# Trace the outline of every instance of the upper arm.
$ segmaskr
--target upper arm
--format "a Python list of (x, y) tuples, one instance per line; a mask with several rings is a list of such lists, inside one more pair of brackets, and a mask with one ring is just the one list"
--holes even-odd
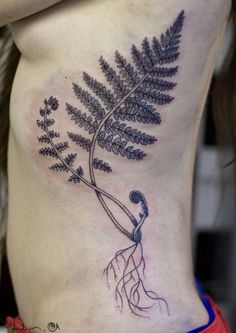
[(42, 0), (38, 1), (34, 0), (1, 0), (0, 7), (0, 26), (3, 26), (9, 23), (14, 22), (21, 19), (34, 14), (57, 3), (61, 1), (62, 0)]

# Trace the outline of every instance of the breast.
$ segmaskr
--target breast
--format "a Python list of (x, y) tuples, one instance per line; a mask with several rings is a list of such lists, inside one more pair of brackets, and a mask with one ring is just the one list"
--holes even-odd
[(31, 16), (14, 23), (11, 26), (12, 35), (14, 40), (22, 54), (28, 59), (32, 58), (42, 60), (42, 58), (57, 58), (61, 56), (65, 56), (72, 51), (81, 45), (85, 46), (85, 43), (88, 38), (91, 40), (97, 29), (99, 27), (105, 26), (104, 21), (101, 25), (101, 20), (105, 21), (101, 14), (104, 10), (105, 4), (108, 1), (83, 1), (67, 0)]
[[(124, 0), (119, 1), (115, 4), (109, 1), (81, 1), (67, 0), (29, 17), (16, 22), (11, 25), (11, 29), (13, 37), (19, 49), (24, 56), (28, 58), (40, 59), (44, 58), (66, 56), (75, 50), (80, 52), (89, 45), (106, 44), (106, 47), (117, 39), (120, 40), (119, 45), (124, 38), (124, 34), (131, 37), (134, 33), (139, 34), (139, 27), (132, 24), (128, 24), (126, 19), (136, 21), (139, 16), (145, 22), (146, 15), (141, 11), (136, 8), (138, 6), (124, 6)], [(138, 12), (134, 15), (135, 7)], [(146, 22), (148, 26), (152, 24)]]
[(105, 0), (89, 0), (85, 1), (67, 0), (29, 17), (16, 22), (11, 25), (11, 29), (13, 37), (19, 49), (24, 56), (29, 59), (56, 58), (70, 54), (75, 51), (81, 54), (85, 49), (100, 48), (110, 50), (112, 45), (123, 45), (128, 41), (127, 46), (130, 46), (130, 40), (134, 42), (143, 35), (141, 28), (145, 26), (145, 34), (153, 34), (153, 23), (164, 24), (163, 16), (161, 10), (152, 10), (157, 6), (154, 0), (150, 1), (144, 0), (141, 1), (133, 0), (128, 3), (124, 0), (120, 0), (116, 2)]
[(56, 51), (56, 47), (68, 29), (68, 18), (73, 7), (72, 1), (67, 1), (60, 4), (56, 5), (31, 16), (11, 24), (11, 29), (13, 38), (17, 46), (23, 55), (28, 58), (38, 58), (44, 56), (44, 57), (52, 51)]

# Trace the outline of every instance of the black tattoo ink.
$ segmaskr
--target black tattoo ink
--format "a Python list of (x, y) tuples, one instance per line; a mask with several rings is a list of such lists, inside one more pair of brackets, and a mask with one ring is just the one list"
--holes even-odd
[[(111, 153), (132, 160), (140, 161), (147, 155), (142, 149), (134, 147), (134, 145), (148, 146), (154, 144), (158, 139), (126, 124), (127, 121), (138, 123), (160, 125), (161, 117), (154, 105), (162, 106), (171, 103), (174, 98), (167, 93), (175, 87), (177, 83), (167, 80), (176, 75), (179, 66), (171, 66), (179, 57), (179, 47), (185, 14), (182, 10), (172, 26), (158, 39), (154, 37), (151, 45), (147, 38), (143, 39), (141, 51), (134, 44), (131, 49), (133, 64), (129, 63), (117, 50), (115, 54), (116, 72), (102, 56), (99, 60), (101, 70), (110, 86), (111, 90), (87, 73), (83, 72), (83, 79), (90, 92), (81, 88), (77, 83), (73, 83), (73, 89), (76, 96), (87, 112), (83, 112), (75, 106), (66, 103), (66, 110), (72, 121), (87, 132), (91, 139), (76, 133), (68, 132), (68, 139), (89, 153), (89, 179), (85, 178), (82, 166), (75, 167), (77, 153), (64, 153), (70, 149), (68, 141), (59, 141), (60, 133), (51, 129), (55, 122), (51, 114), (59, 108), (58, 100), (53, 97), (44, 100), (44, 107), (40, 110), (41, 120), (37, 120), (37, 125), (44, 132), (38, 139), (40, 143), (48, 145), (39, 150), (40, 155), (53, 157), (57, 162), (50, 166), (51, 170), (69, 173), (68, 181), (77, 184), (81, 182), (95, 191), (98, 199), (114, 226), (125, 236), (133, 243), (128, 247), (117, 251), (105, 269), (104, 273), (109, 289), (111, 282), (116, 284), (114, 292), (118, 308), (122, 311), (125, 303), (134, 315), (147, 317), (151, 308), (157, 303), (161, 312), (163, 311), (162, 304), (169, 315), (169, 307), (167, 301), (155, 292), (148, 290), (144, 284), (145, 272), (145, 262), (142, 243), (142, 227), (148, 215), (148, 206), (144, 195), (138, 190), (131, 191), (129, 198), (132, 203), (141, 205), (141, 209), (138, 220), (122, 202), (98, 186), (96, 181), (94, 169), (109, 173), (113, 170), (107, 162), (95, 157), (95, 149), (97, 145)], [(123, 227), (122, 222), (118, 221), (103, 198), (109, 199), (125, 213), (132, 225), (132, 232)]]
[(17, 332), (19, 333), (20, 331), (24, 332), (27, 331), (38, 330), (38, 331), (46, 333), (47, 332), (55, 332), (58, 330), (60, 330), (60, 326), (56, 323), (52, 322), (48, 323), (47, 328), (47, 330), (39, 327), (38, 326), (26, 327), (19, 317), (15, 317), (17, 318), (11, 318), (12, 324), (11, 322), (10, 327), (7, 327), (5, 321), (0, 318), (0, 322), (4, 325), (3, 326), (10, 329), (10, 332)]
[(60, 328), (58, 324), (59, 323), (50, 322), (49, 324), (48, 322), (47, 328), (49, 332), (57, 332), (55, 331), (60, 330)]

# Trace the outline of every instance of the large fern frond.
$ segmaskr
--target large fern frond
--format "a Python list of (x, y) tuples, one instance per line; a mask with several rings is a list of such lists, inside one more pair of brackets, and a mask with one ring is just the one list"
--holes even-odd
[[(182, 11), (177, 18), (171, 27), (167, 29), (165, 33), (161, 35), (159, 39), (153, 37), (150, 41), (147, 37), (143, 39), (140, 48), (133, 44), (131, 48), (131, 53), (132, 63), (128, 61), (119, 51), (115, 51), (115, 60), (116, 70), (102, 55), (99, 59), (100, 69), (104, 76), (105, 80), (109, 83), (110, 87), (94, 78), (86, 72), (83, 73), (83, 80), (90, 92), (83, 89), (77, 84), (73, 83), (73, 88), (76, 96), (85, 108), (91, 115), (67, 103), (66, 110), (73, 120), (87, 131), (89, 135), (94, 136), (90, 139), (85, 139), (79, 134), (74, 133), (70, 135), (71, 140), (93, 155), (96, 143), (101, 147), (115, 154), (119, 154), (126, 158), (139, 160), (144, 158), (147, 154), (132, 146), (128, 146), (128, 142), (135, 144), (149, 145), (158, 140), (150, 135), (130, 126), (123, 122), (130, 121), (138, 123), (159, 125), (161, 121), (160, 111), (155, 108), (166, 105), (172, 102), (174, 98), (171, 94), (177, 83), (171, 80), (177, 73), (179, 67), (173, 64), (179, 58), (179, 48), (180, 40), (184, 19), (184, 11)], [(44, 123), (39, 123), (38, 126), (44, 127)], [(41, 140), (45, 140), (42, 136)]]

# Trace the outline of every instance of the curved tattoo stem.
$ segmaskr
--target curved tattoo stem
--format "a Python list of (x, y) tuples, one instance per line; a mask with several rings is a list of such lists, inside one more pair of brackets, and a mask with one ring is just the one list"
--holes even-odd
[[(117, 199), (105, 191), (100, 188), (96, 185), (91, 183), (77, 173), (70, 165), (66, 163), (60, 152), (59, 152), (49, 134), (49, 131), (47, 126), (45, 127), (46, 133), (47, 135), (51, 145), (55, 151), (60, 161), (69, 169), (71, 173), (77, 177), (79, 177), (81, 181), (89, 187), (93, 189), (96, 193), (102, 194), (115, 203), (123, 210), (130, 219), (135, 227), (139, 224), (138, 223), (135, 218), (125, 205), (123, 204)], [(106, 210), (108, 215), (119, 230), (131, 240), (133, 240), (133, 235), (119, 224), (109, 209)], [(44, 118), (45, 124), (47, 121), (47, 117), (45, 111)]]
[[(118, 102), (117, 103), (111, 111), (107, 113), (107, 115), (103, 118), (98, 127), (98, 128), (94, 134), (92, 141), (91, 148), (89, 154), (89, 170), (91, 181), (92, 184), (97, 187), (93, 164), (95, 149), (97, 141), (99, 134), (105, 123), (114, 113), (139, 87), (148, 76), (151, 71), (155, 68), (155, 64), (149, 71), (147, 74), (145, 74), (135, 87), (124, 97)], [(98, 199), (106, 212), (116, 226), (119, 225), (119, 224), (110, 210), (102, 196), (102, 192), (100, 191), (96, 191), (96, 196), (97, 194)], [(118, 204), (118, 205), (126, 214), (132, 223), (135, 227), (139, 226), (139, 231), (145, 219), (145, 216), (142, 217), (142, 223), (138, 223), (132, 214), (131, 215)], [(135, 240), (133, 235), (131, 238), (128, 236), (131, 240)], [(118, 203), (113, 200), (111, 201), (115, 202), (116, 204)]]
[[(92, 142), (91, 149), (89, 153), (89, 169), (91, 181), (91, 183), (97, 187), (93, 164), (95, 149), (95, 148), (97, 141), (98, 136), (101, 130), (105, 123), (124, 102), (139, 88), (143, 81), (147, 78), (149, 74), (155, 67), (155, 64), (149, 71), (147, 74), (145, 74), (135, 87), (123, 98), (117, 103), (111, 111), (107, 113), (107, 114), (100, 123), (98, 128), (93, 137)], [(108, 215), (116, 226), (119, 224), (110, 210), (102, 196), (102, 194), (100, 191), (96, 191), (96, 194), (101, 204), (105, 210)], [(139, 221), (138, 225), (137, 222), (135, 218), (129, 214), (119, 205), (120, 207), (126, 214), (130, 219), (130, 220), (135, 227), (139, 226), (139, 231), (145, 219), (145, 216), (142, 217), (142, 221), (141, 225)], [(131, 240), (136, 240), (133, 238), (131, 238)]]

